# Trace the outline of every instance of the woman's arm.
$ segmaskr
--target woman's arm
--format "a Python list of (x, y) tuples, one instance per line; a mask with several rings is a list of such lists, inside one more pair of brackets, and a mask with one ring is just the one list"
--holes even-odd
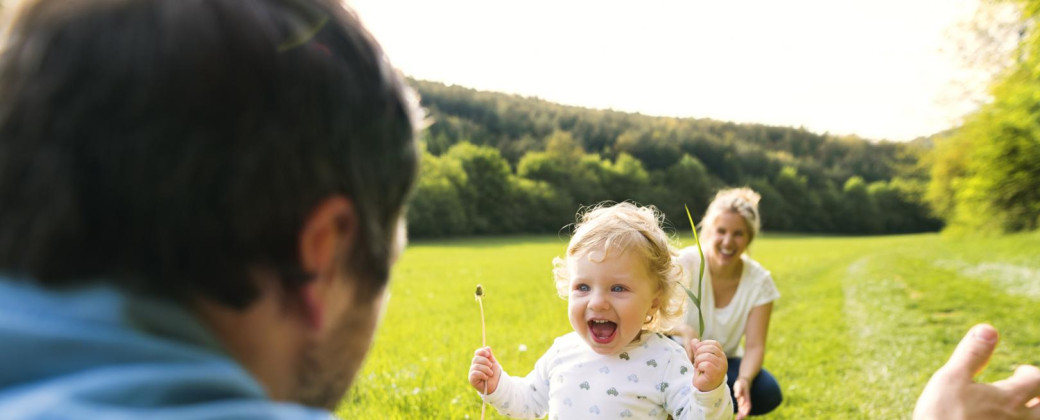
[(771, 302), (753, 308), (749, 314), (745, 330), (745, 353), (740, 365), (738, 377), (734, 385), (734, 393), (737, 398), (738, 413), (737, 420), (745, 417), (749, 412), (751, 407), (750, 398), (750, 384), (759, 373), (763, 363), (768, 329), (773, 303)]
[(738, 377), (745, 377), (751, 380), (759, 373), (763, 362), (768, 330), (773, 304), (774, 303), (770, 302), (753, 308), (748, 316), (748, 321), (745, 328), (745, 353), (741, 363)]

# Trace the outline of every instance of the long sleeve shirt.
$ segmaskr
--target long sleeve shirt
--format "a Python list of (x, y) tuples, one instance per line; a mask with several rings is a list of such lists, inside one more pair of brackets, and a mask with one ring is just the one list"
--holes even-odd
[(185, 419), (331, 419), (331, 412), (271, 400), (257, 381), (221, 348), (215, 336), (191, 313), (175, 303), (128, 294), (102, 285), (74, 289), (48, 290), (26, 281), (16, 281), (0, 278), (0, 419), (139, 419), (162, 420)]
[(572, 332), (556, 339), (553, 345), (536, 363), (534, 370), (524, 378), (512, 377), (504, 372), (495, 391), (485, 397), (501, 414), (516, 418), (540, 418), (548, 414), (550, 419), (609, 418), (665, 419), (669, 414), (676, 419), (718, 419), (731, 418), (733, 412), (729, 389), (725, 382), (712, 391), (702, 392), (693, 387), (693, 367), (684, 349), (673, 341), (657, 333), (643, 333), (640, 338), (615, 355), (603, 355), (593, 352), (576, 333)]

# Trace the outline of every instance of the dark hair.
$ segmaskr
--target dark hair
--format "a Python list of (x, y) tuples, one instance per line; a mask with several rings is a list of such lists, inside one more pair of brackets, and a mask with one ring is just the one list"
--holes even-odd
[(56, 287), (104, 280), (124, 288), (179, 298), (202, 295), (241, 309), (258, 295), (250, 274), (255, 269), (275, 270), (288, 290), (295, 290), (310, 278), (299, 266), (298, 235), (303, 223), (320, 201), (336, 194), (352, 199), (360, 220), (356, 252), (342, 258), (352, 272), (362, 274), (361, 290), (380, 291), (387, 281), (393, 236), (418, 170), (415, 100), (399, 75), (392, 70), (377, 44), (353, 16), (334, 0), (42, 0), (28, 6), (13, 20), (0, 63), (0, 272)]

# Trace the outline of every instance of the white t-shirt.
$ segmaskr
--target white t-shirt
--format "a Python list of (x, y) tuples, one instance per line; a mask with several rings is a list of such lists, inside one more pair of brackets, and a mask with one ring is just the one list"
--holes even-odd
[[(710, 272), (705, 266), (701, 296), (705, 325), (705, 331), (699, 335), (704, 339), (713, 339), (719, 342), (728, 357), (743, 357), (743, 349), (740, 343), (745, 331), (748, 317), (753, 308), (775, 301), (780, 295), (769, 272), (745, 253), (741, 257), (743, 267), (740, 282), (733, 298), (725, 308), (716, 308)], [(696, 245), (679, 250), (678, 261), (683, 267), (686, 286), (695, 291), (700, 259)], [(698, 313), (696, 307), (688, 301), (685, 318), (685, 322), (696, 330), (698, 326)]]
[(677, 343), (658, 333), (645, 333), (636, 341), (627, 346), (617, 355), (596, 354), (576, 333), (572, 332), (556, 339), (551, 347), (536, 363), (533, 371), (523, 378), (513, 377), (503, 372), (497, 389), (484, 398), (503, 415), (516, 418), (541, 418), (548, 414), (549, 419), (591, 419), (602, 418), (665, 419), (670, 415), (677, 419), (731, 419), (733, 411), (729, 388), (725, 382), (712, 391), (702, 392), (692, 386), (693, 368), (684, 349)]

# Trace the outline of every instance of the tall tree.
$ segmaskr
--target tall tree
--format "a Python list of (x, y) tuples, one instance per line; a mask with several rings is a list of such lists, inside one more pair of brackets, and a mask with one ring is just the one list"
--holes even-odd
[(1040, 0), (1011, 0), (997, 3), (1017, 5), (1022, 25), (1011, 65), (994, 80), (991, 90), (993, 100), (966, 118), (964, 125), (949, 138), (942, 141), (936, 149), (929, 197), (933, 205), (956, 229), (1009, 231), (1032, 230), (1040, 228), (1040, 99), (1040, 32), (1036, 29), (1040, 21)]
[(478, 146), (465, 142), (455, 145), (446, 152), (444, 158), (457, 161), (466, 174), (468, 187), (459, 193), (462, 206), (465, 210), (464, 214), (476, 233), (501, 233), (514, 231), (518, 228), (516, 219), (507, 217), (506, 206), (513, 201), (510, 193), (515, 190), (510, 186), (511, 170), (508, 163), (495, 148), (487, 146)]

